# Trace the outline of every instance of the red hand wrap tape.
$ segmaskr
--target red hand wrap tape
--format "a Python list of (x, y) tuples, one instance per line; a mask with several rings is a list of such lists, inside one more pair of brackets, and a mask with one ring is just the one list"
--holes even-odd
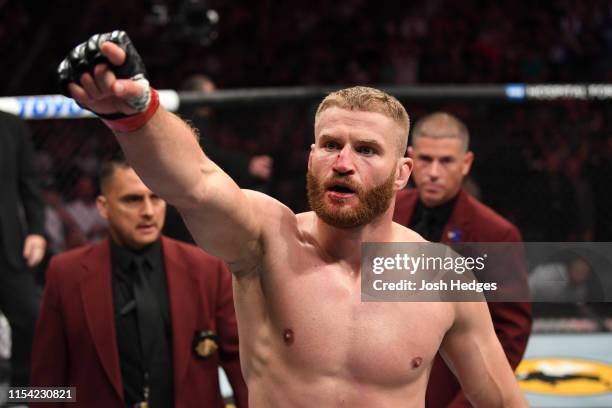
[(154, 88), (150, 88), (151, 95), (150, 98), (150, 102), (148, 108), (143, 112), (120, 119), (112, 120), (102, 120), (110, 129), (116, 132), (126, 133), (136, 131), (145, 125), (156, 112), (160, 105), (158, 92)]

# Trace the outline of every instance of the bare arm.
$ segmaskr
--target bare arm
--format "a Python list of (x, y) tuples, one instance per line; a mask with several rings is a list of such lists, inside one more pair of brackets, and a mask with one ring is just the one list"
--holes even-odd
[(216, 325), (219, 337), (221, 350), (220, 357), (220, 362), (225, 372), (233, 390), (234, 399), (238, 408), (243, 408), (248, 407), (248, 392), (240, 365), (237, 324), (232, 293), (232, 277), (224, 265), (219, 262), (219, 279), (217, 293)]
[[(261, 228), (252, 208), (256, 196), (240, 190), (233, 180), (203, 153), (191, 128), (178, 117), (159, 107), (152, 117), (139, 128), (125, 133), (113, 130), (128, 160), (146, 184), (155, 192), (179, 209), (196, 241), (209, 252), (224, 259), (233, 264), (240, 264), (250, 269), (259, 256)], [(124, 64), (128, 54), (115, 43), (106, 41), (100, 46), (100, 50), (111, 64), (97, 64), (91, 73), (83, 73), (78, 79), (79, 83), (71, 82), (68, 86), (70, 95), (82, 105), (99, 114), (111, 114), (120, 113), (130, 115), (138, 111), (127, 102), (140, 97), (146, 89), (141, 83), (128, 79), (118, 79), (113, 69)]]
[(178, 117), (160, 108), (150, 121), (138, 131), (129, 133), (116, 133), (117, 138), (129, 161), (146, 184), (154, 191), (178, 209), (184, 218), (188, 227), (198, 244), (214, 255), (221, 257), (232, 264), (258, 254), (258, 243), (261, 228), (253, 214), (251, 200), (257, 197), (240, 189), (233, 180), (203, 153), (189, 126)]
[(458, 378), (466, 395), (475, 407), (528, 407), (501, 346), (495, 334), (487, 308), (486, 302), (460, 302), (455, 303), (456, 317), (453, 325), (446, 335), (440, 351), (442, 356), (448, 365)]

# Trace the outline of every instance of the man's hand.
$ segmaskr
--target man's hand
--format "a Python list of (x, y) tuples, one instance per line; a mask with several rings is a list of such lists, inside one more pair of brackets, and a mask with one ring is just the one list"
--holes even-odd
[(28, 267), (33, 267), (39, 264), (43, 258), (45, 253), (46, 247), (46, 241), (44, 237), (40, 235), (36, 234), (31, 234), (26, 236), (26, 238), (24, 242), (23, 255), (26, 261)]
[(110, 33), (94, 35), (86, 42), (79, 45), (73, 49), (58, 67), (58, 76), (60, 87), (65, 94), (75, 99), (79, 105), (93, 112), (102, 118), (111, 121), (136, 116), (140, 113), (146, 114), (152, 101), (157, 102), (157, 97), (149, 86), (148, 81), (145, 77), (146, 71), (142, 60), (125, 32), (121, 31), (114, 31)]
[(252, 157), (249, 163), (249, 173), (254, 177), (258, 178), (262, 180), (268, 180), (272, 174), (273, 160), (270, 156), (266, 155), (260, 155)]

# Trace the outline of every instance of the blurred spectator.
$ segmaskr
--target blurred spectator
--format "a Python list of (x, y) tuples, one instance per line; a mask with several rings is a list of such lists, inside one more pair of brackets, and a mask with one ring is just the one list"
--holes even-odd
[[(17, 67), (5, 63), (0, 69), (11, 80), (0, 84), (3, 94), (56, 93), (52, 69), (39, 69), (53, 65), (74, 38), (120, 26), (129, 32), (147, 63), (150, 80), (160, 89), (173, 87), (194, 72), (209, 72), (223, 88), (264, 86), (339, 85), (354, 81), (376, 84), (550, 82), (612, 82), (612, 9), (606, 1), (582, 2), (541, 2), (524, 8), (511, 1), (490, 2), (443, 0), (422, 3), (355, 1), (344, 3), (315, 2), (307, 5), (291, 0), (276, 5), (269, 2), (206, 2), (221, 15), (218, 40), (204, 49), (196, 42), (173, 42), (165, 25), (154, 23), (149, 2), (110, 6), (102, 0), (95, 0), (70, 7), (54, 7), (52, 3), (6, 2), (2, 7), (0, 40), (6, 59), (19, 62)], [(457, 103), (472, 116), (473, 132), (484, 136), (473, 142), (479, 159), (472, 173), (482, 191), (483, 201), (523, 228), (529, 226), (534, 211), (541, 215), (541, 204), (551, 203), (550, 198), (535, 196), (534, 201), (515, 199), (536, 192), (536, 184), (549, 185), (549, 173), (543, 164), (552, 141), (555, 146), (565, 146), (573, 154), (582, 139), (589, 142), (568, 182), (575, 191), (577, 209), (567, 222), (575, 224), (572, 231), (555, 231), (555, 237), (612, 241), (612, 196), (607, 191), (612, 182), (612, 157), (604, 139), (612, 130), (606, 120), (612, 113), (606, 101), (540, 102), (513, 104), (471, 102)], [(215, 117), (232, 116), (212, 132), (202, 131), (204, 139), (212, 134), (217, 140), (204, 142), (212, 157), (215, 141), (229, 152), (230, 159), (220, 164), (245, 187), (265, 188), (295, 210), (303, 210), (303, 181), (296, 167), (304, 164), (304, 151), (311, 137), (301, 115), (284, 107), (259, 105), (216, 109)], [(68, 199), (68, 191), (75, 183), (71, 166), (87, 172), (105, 152), (104, 140), (113, 140), (108, 131), (90, 121), (37, 121), (45, 151), (49, 151), (59, 193)], [(274, 156), (274, 164), (264, 161), (250, 169), (249, 159), (264, 152)], [(427, 101), (410, 101), (411, 111), (432, 110)], [(527, 239), (545, 239), (539, 231), (527, 231)], [(177, 8), (167, 7), (167, 18), (171, 21)], [(571, 206), (571, 200), (562, 200), (551, 205)], [(557, 208), (556, 213), (571, 214), (566, 208)], [(49, 36), (48, 32), (62, 32), (64, 36)], [(546, 229), (545, 225), (536, 224), (532, 229)], [(266, 177), (274, 166), (274, 176)], [(593, 200), (586, 198), (590, 189)], [(559, 129), (569, 129), (562, 136)]]
[[(40, 70), (57, 59), (70, 44), (69, 39), (122, 26), (137, 44), (148, 67), (150, 80), (160, 88), (169, 87), (181, 81), (190, 72), (206, 70), (226, 87), (297, 85), (335, 85), (357, 80), (362, 83), (494, 83), (517, 82), (609, 82), (611, 73), (612, 10), (606, 1), (578, 2), (541, 2), (527, 7), (508, 0), (493, 2), (442, 0), (421, 4), (401, 2), (350, 1), (337, 3), (315, 2), (306, 6), (295, 0), (274, 4), (267, 2), (228, 2), (213, 0), (204, 3), (218, 11), (220, 18), (218, 39), (203, 51), (202, 44), (196, 36), (177, 41), (168, 29), (184, 1), (173, 2), (175, 7), (158, 2), (130, 2), (112, 7), (102, 0), (91, 0), (76, 7), (58, 8), (51, 3), (5, 2), (2, 10), (0, 40), (7, 60), (17, 61), (17, 67), (6, 65), (0, 68), (0, 72), (13, 80), (0, 85), (3, 93), (55, 92), (52, 70)], [(62, 32), (62, 36), (50, 36), (49, 32)], [(168, 61), (172, 61), (172, 69), (168, 70)]]
[(580, 256), (574, 254), (570, 256), (566, 255), (563, 259), (537, 266), (531, 273), (529, 277), (529, 283), (532, 299), (537, 302), (577, 303), (592, 302), (599, 302), (603, 300), (603, 296), (601, 283), (594, 272), (592, 265), (587, 260)]
[[(110, 238), (57, 255), (50, 261), (40, 316), (37, 323), (32, 355), (32, 384), (36, 386), (75, 387), (79, 390), (74, 407), (165, 407), (191, 408), (224, 406), (219, 386), (218, 374), (219, 366), (224, 369), (232, 385), (237, 407), (244, 408), (248, 406), (247, 390), (240, 370), (238, 335), (232, 296), (231, 275), (224, 263), (196, 247), (175, 241), (160, 235), (165, 215), (166, 203), (148, 189), (123, 158), (117, 158), (102, 165), (100, 172), (101, 193), (97, 200), (97, 208), (109, 224)], [(64, 407), (64, 402), (38, 401), (30, 407)]]
[(97, 173), (99, 166), (99, 158), (97, 154), (97, 147), (98, 143), (96, 138), (88, 138), (83, 140), (79, 147), (79, 151), (74, 160), (74, 162), (78, 169), (84, 174), (94, 177)]
[(68, 249), (71, 249), (84, 244), (87, 240), (81, 231), (80, 227), (66, 208), (65, 204), (59, 193), (53, 187), (48, 187), (43, 190), (45, 201), (47, 205), (45, 209), (45, 230), (49, 240), (49, 250), (52, 255), (58, 254)]
[(96, 207), (95, 201), (96, 197), (96, 189), (90, 175), (82, 174), (77, 180), (73, 192), (73, 199), (66, 207), (66, 211), (76, 223), (85, 239), (90, 242), (104, 238), (107, 234), (107, 223), (100, 215)]
[(0, 180), (2, 180), (2, 194), (0, 194), (0, 308), (7, 318), (11, 326), (12, 355), (11, 360), (11, 386), (28, 386), (31, 354), (31, 348), (35, 322), (40, 302), (40, 294), (34, 280), (34, 275), (31, 269), (40, 263), (44, 256), (47, 244), (44, 235), (44, 204), (33, 162), (33, 151), (30, 139), (29, 131), (24, 122), (15, 116), (0, 112)]
[[(472, 242), (521, 242), (521, 234), (515, 226), (471, 195), (463, 183), (469, 173), (475, 156), (470, 149), (470, 136), (466, 125), (455, 116), (445, 112), (437, 112), (426, 115), (415, 123), (411, 135), (411, 145), (407, 150), (414, 163), (412, 176), (417, 188), (398, 191), (393, 220), (412, 229), (428, 241), (445, 243)], [(510, 364), (514, 369), (520, 363), (531, 332), (531, 304), (524, 302), (490, 302), (488, 306), (496, 333)], [(433, 408), (470, 406), (454, 374), (438, 353), (431, 370), (426, 396), (426, 406)], [(504, 263), (511, 266), (512, 275), (504, 278), (515, 284), (526, 280), (526, 271), (518, 257), (509, 256)], [(477, 275), (477, 279), (483, 279), (483, 275)]]

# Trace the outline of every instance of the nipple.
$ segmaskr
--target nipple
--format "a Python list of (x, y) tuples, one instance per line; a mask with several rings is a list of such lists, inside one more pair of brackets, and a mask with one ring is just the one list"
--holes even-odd
[(423, 359), (420, 357), (416, 357), (412, 359), (411, 364), (412, 368), (415, 369), (419, 367), (422, 363)]
[(285, 344), (289, 346), (293, 344), (294, 340), (294, 334), (292, 330), (290, 329), (285, 329), (283, 333), (283, 340)]

